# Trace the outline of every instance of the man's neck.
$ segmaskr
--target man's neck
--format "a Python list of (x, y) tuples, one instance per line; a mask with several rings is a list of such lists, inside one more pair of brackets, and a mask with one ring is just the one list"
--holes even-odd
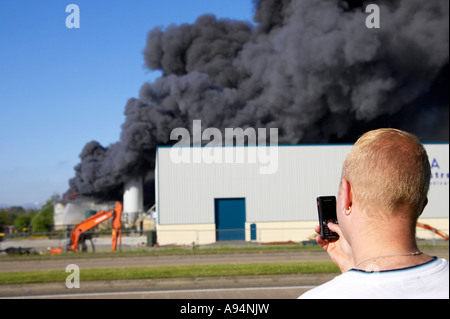
[(361, 269), (372, 267), (379, 268), (379, 270), (387, 270), (407, 267), (417, 265), (430, 260), (429, 256), (422, 255), (419, 250), (416, 243), (414, 229), (400, 220), (391, 219), (374, 224), (373, 220), (369, 222), (365, 223), (365, 227), (359, 227), (351, 244), (355, 267)]

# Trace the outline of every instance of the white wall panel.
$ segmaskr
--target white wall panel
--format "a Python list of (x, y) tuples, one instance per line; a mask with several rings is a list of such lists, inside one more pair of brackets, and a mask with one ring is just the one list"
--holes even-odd
[[(316, 146), (278, 146), (278, 171), (272, 175), (260, 174), (260, 163), (226, 164), (209, 164), (205, 163), (177, 164), (172, 161), (170, 156), (171, 148), (159, 148), (157, 154), (156, 181), (156, 195), (159, 224), (163, 225), (180, 224), (214, 224), (214, 198), (246, 198), (246, 221), (251, 222), (312, 221), (317, 220), (316, 196), (337, 194), (343, 162), (352, 145), (318, 145)], [(437, 217), (449, 217), (448, 174), (448, 144), (438, 145), (426, 145), (431, 161), (437, 160), (439, 168), (433, 167), (433, 174), (439, 173), (439, 177), (432, 180), (429, 197), (430, 203), (422, 217), (426, 218)], [(244, 149), (250, 150), (252, 146)]]
[(429, 202), (421, 217), (424, 218), (449, 218), (449, 144), (427, 144), (425, 145), (431, 165), (432, 177), (428, 196)]

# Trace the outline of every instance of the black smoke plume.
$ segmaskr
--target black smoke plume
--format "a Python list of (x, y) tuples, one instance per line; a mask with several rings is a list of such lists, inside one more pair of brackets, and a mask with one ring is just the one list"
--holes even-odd
[(120, 194), (124, 182), (135, 176), (145, 176), (148, 181), (152, 181), (156, 146), (176, 143), (169, 138), (172, 129), (180, 127), (191, 129), (193, 120), (201, 120), (203, 128), (214, 127), (223, 130), (228, 127), (279, 128), (279, 144), (351, 142), (366, 129), (382, 126), (394, 126), (414, 132), (420, 137), (434, 141), (448, 141), (448, 112), (449, 4), (447, 0), (424, 1), (420, 0), (378, 1), (381, 9), (381, 29), (367, 29), (366, 24), (365, 1), (323, 0), (255, 0), (254, 22), (219, 19), (212, 15), (200, 16), (194, 24), (172, 25), (151, 30), (143, 53), (146, 66), (151, 70), (161, 70), (162, 76), (152, 83), (145, 83), (141, 88), (139, 98), (131, 98), (125, 108), (126, 119), (122, 127), (121, 139), (116, 143), (105, 147), (94, 141), (87, 144), (80, 155), (81, 161), (75, 168), (75, 177), (70, 180), (70, 190), (80, 194), (104, 197)]

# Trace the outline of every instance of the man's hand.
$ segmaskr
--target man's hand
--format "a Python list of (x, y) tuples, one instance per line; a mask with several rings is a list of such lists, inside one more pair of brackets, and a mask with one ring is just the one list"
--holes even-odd
[[(355, 266), (350, 245), (348, 243), (345, 239), (342, 233), (339, 225), (329, 222), (328, 227), (331, 231), (335, 232), (339, 235), (339, 239), (335, 240), (324, 240), (319, 234), (316, 238), (316, 242), (325, 250), (326, 250), (332, 260), (340, 269), (342, 273), (343, 273), (351, 269)], [(320, 226), (316, 226), (315, 231), (320, 234)]]

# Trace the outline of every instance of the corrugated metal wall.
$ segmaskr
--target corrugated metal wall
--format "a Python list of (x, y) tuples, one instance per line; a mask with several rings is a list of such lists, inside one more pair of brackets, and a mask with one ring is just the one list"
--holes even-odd
[[(179, 164), (174, 163), (170, 155), (172, 148), (159, 148), (157, 154), (156, 181), (156, 197), (159, 224), (164, 225), (189, 224), (214, 224), (214, 200), (218, 198), (246, 198), (246, 222), (317, 221), (316, 197), (322, 195), (337, 195), (342, 164), (352, 145), (318, 145), (316, 146), (278, 146), (278, 171), (271, 175), (260, 174), (261, 163), (209, 164), (205, 163)], [(430, 192), (430, 203), (422, 217), (449, 217), (448, 192), (448, 144), (443, 145), (426, 145), (431, 161), (436, 158), (438, 162), (441, 181), (432, 186)], [(256, 147), (245, 147), (248, 152)]]

